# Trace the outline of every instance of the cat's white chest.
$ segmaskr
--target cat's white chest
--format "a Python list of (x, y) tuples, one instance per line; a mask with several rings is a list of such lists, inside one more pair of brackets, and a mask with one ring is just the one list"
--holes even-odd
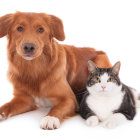
[(101, 121), (103, 121), (107, 119), (111, 114), (112, 116), (113, 110), (114, 112), (117, 108), (118, 110), (122, 102), (124, 94), (120, 91), (120, 93), (118, 93), (115, 95), (110, 97), (95, 95), (89, 95), (86, 100), (87, 103), (89, 108), (96, 114)]

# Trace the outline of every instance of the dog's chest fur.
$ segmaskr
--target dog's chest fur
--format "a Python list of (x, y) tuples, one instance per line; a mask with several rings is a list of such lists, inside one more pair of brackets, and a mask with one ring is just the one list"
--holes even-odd
[(88, 106), (98, 117), (101, 121), (102, 121), (106, 120), (109, 116), (113, 114), (113, 111), (117, 110), (117, 108), (118, 110), (122, 102), (123, 98), (124, 95), (123, 95), (121, 91), (118, 94), (110, 97), (105, 96), (93, 95), (89, 95), (86, 100)]
[(43, 98), (33, 97), (36, 105), (38, 107), (52, 107), (53, 105), (47, 98)]

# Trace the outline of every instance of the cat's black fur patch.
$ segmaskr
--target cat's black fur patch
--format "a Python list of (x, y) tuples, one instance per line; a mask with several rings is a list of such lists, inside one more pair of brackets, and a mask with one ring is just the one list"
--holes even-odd
[(82, 91), (83, 95), (82, 93), (79, 97), (81, 97), (79, 99), (81, 100), (78, 100), (79, 105), (79, 109), (78, 114), (79, 112), (81, 116), (85, 119), (90, 118), (88, 117), (92, 116), (96, 114), (90, 109), (85, 101), (88, 95), (89, 95), (89, 91), (88, 93), (87, 89), (83, 89)]
[(87, 88), (83, 89), (76, 93), (76, 98), (78, 103), (80, 104), (83, 98), (83, 95), (84, 97), (86, 93), (87, 95), (87, 90), (86, 89)]
[(136, 113), (136, 108), (135, 110), (136, 106), (135, 108), (135, 102), (132, 91), (129, 89), (129, 87), (123, 84), (122, 83), (123, 87), (122, 85), (122, 91), (125, 92), (125, 93), (122, 104), (121, 105), (119, 109), (114, 112), (117, 113), (121, 113), (129, 120), (133, 120), (134, 117)]

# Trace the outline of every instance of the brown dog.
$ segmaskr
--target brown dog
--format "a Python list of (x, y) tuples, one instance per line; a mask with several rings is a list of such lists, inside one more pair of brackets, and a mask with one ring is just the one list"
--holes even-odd
[(77, 108), (77, 104), (74, 92), (78, 91), (85, 87), (88, 74), (87, 65), (87, 60), (93, 60), (95, 64), (99, 67), (110, 67), (111, 65), (105, 53), (101, 51), (96, 51), (95, 49), (87, 48), (76, 48), (73, 46), (61, 45), (56, 42), (54, 38), (62, 42), (65, 38), (62, 21), (58, 18), (54, 16), (41, 13), (24, 13), (18, 12), (14, 14), (8, 14), (0, 18), (0, 37), (3, 37), (7, 35), (8, 41), (8, 53), (9, 65), (8, 76), (13, 85), (14, 91), (14, 98), (8, 103), (7, 103), (0, 108), (0, 120), (5, 119), (11, 116), (18, 114), (36, 109), (36, 101), (41, 99), (44, 101), (49, 100), (53, 106), (49, 113), (43, 119), (41, 123), (41, 128), (46, 129), (54, 129), (59, 127), (62, 120), (66, 118), (74, 115)]

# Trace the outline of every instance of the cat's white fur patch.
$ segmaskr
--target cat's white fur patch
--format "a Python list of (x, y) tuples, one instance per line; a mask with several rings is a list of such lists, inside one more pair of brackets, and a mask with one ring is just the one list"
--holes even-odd
[(118, 92), (118, 95), (111, 97), (105, 97), (94, 95), (96, 96), (92, 95), (89, 95), (87, 98), (87, 103), (90, 109), (93, 110), (100, 120), (102, 121), (106, 120), (109, 116), (113, 114), (113, 111), (119, 108), (122, 102), (123, 97), (122, 93), (119, 94)]
[(99, 120), (97, 116), (92, 116), (90, 117), (86, 120), (86, 124), (89, 126), (97, 126), (99, 122)]
[(112, 115), (107, 119), (107, 120), (102, 123), (101, 124), (102, 127), (107, 128), (113, 128), (117, 127), (117, 126), (122, 124), (127, 121), (126, 117), (122, 114), (120, 113), (116, 113)]
[[(90, 87), (87, 88), (90, 94), (87, 98), (86, 101), (90, 109), (94, 112), (95, 112), (95, 113), (99, 119), (99, 120), (104, 121), (108, 118), (114, 113), (112, 112), (119, 108), (122, 102), (124, 95), (124, 94), (121, 90), (122, 86), (119, 86), (114, 83), (111, 86), (113, 87), (108, 88), (108, 91), (100, 91), (100, 93), (94, 85)], [(98, 83), (101, 85), (97, 85), (97, 86), (101, 86), (102, 85), (100, 84), (105, 84), (107, 88), (109, 83), (110, 84), (112, 82), (107, 82), (107, 81), (109, 77), (107, 74), (105, 74), (101, 76), (101, 83)]]
[(138, 108), (140, 108), (140, 99), (139, 101), (140, 96), (140, 92), (137, 90), (133, 88), (131, 88), (131, 90), (133, 93), (135, 100), (137, 109)]
[(140, 108), (140, 100), (136, 100), (136, 107), (139, 108)]
[(49, 116), (45, 116), (42, 120), (40, 126), (40, 128), (45, 129), (52, 129), (50, 130), (55, 129), (56, 129), (60, 127), (60, 122), (58, 118), (57, 117)]
[(130, 88), (133, 93), (134, 97), (137, 99), (139, 99), (140, 95), (140, 92), (137, 90), (133, 88)]

